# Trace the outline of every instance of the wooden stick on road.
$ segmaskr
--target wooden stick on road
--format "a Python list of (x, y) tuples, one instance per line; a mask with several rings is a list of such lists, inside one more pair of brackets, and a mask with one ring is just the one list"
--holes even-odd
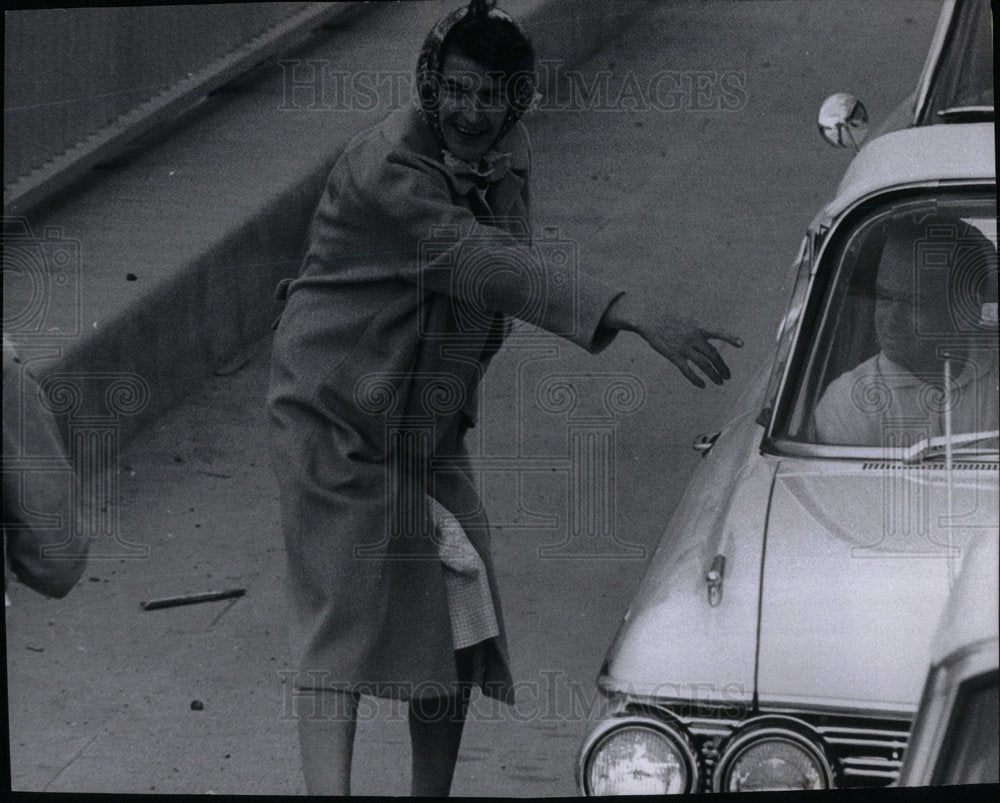
[(245, 589), (240, 588), (226, 590), (205, 592), (156, 599), (140, 603), (143, 610), (152, 610), (178, 606), (240, 597), (245, 594)]

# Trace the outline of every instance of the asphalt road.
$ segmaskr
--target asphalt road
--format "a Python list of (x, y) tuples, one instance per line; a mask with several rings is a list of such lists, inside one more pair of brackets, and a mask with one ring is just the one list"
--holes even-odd
[[(824, 96), (844, 89), (860, 95), (876, 124), (915, 86), (940, 2), (830, 0), (826, 2), (681, 2), (651, 5), (631, 29), (581, 68), (576, 93), (549, 98), (528, 122), (535, 146), (535, 228), (551, 227), (581, 268), (649, 294), (702, 321), (734, 331), (746, 340), (743, 350), (723, 349), (735, 378), (723, 388), (694, 389), (634, 336), (624, 335), (596, 358), (550, 335), (526, 332), (499, 354), (486, 379), (477, 445), (481, 458), (520, 702), (510, 709), (475, 700), (452, 791), (457, 795), (522, 796), (573, 795), (574, 755), (597, 709), (593, 680), (622, 613), (698, 457), (688, 447), (697, 434), (717, 430), (766, 357), (790, 290), (788, 270), (810, 217), (831, 195), (851, 155), (828, 148), (815, 131), (815, 114)], [(276, 494), (265, 451), (263, 406), (268, 343), (262, 343), (233, 374), (214, 378), (130, 445), (119, 473), (119, 525), (148, 556), (94, 558), (80, 584), (65, 601), (46, 600), (15, 584), (7, 615), (12, 783), (15, 789), (59, 791), (288, 794), (303, 792), (291, 716)], [(363, 707), (355, 764), (355, 794), (407, 794), (409, 753), (404, 710), (396, 704)], [(574, 433), (586, 430), (609, 447), (613, 495), (586, 535), (574, 531), (569, 473)], [(140, 600), (231, 586), (247, 589), (242, 599), (159, 611), (141, 611)], [(560, 385), (577, 390), (577, 407), (561, 405)]]

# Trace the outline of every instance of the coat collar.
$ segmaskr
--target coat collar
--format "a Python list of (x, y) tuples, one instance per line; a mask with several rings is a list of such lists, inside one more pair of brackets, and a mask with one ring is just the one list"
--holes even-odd
[[(457, 176), (444, 162), (444, 155), (439, 141), (416, 107), (409, 105), (392, 114), (386, 121), (385, 133), (390, 140), (397, 142), (418, 161), (430, 169), (440, 173), (445, 177), (454, 196), (464, 198), (477, 192), (475, 182), (467, 176)], [(496, 150), (510, 155), (510, 168), (506, 176), (489, 187), (486, 198), (494, 215), (500, 217), (507, 214), (520, 194), (527, 180), (530, 167), (530, 155), (526, 130), (519, 122), (495, 146)]]

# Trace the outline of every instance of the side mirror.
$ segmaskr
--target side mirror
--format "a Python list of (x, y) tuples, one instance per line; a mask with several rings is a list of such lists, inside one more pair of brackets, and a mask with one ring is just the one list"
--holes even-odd
[(827, 98), (821, 106), (818, 117), (818, 125), (820, 133), (827, 142), (836, 147), (852, 146), (856, 152), (868, 133), (868, 115), (864, 106), (855, 96), (845, 93), (837, 93)]

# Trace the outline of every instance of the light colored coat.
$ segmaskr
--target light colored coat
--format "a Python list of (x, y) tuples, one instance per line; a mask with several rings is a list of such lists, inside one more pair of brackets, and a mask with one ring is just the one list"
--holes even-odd
[(273, 465), (279, 482), (299, 687), (332, 687), (403, 698), (441, 695), (457, 679), (445, 587), (425, 494), (430, 494), (456, 515), (486, 565), (501, 635), (489, 643), (484, 692), (510, 702), (512, 685), (486, 518), (461, 440), (474, 421), (479, 381), (515, 315), (597, 352), (615, 336), (599, 323), (618, 291), (581, 273), (572, 281), (548, 281), (549, 267), (530, 244), (528, 183), (531, 157), (525, 129), (518, 123), (497, 147), (510, 153), (511, 170), (481, 196), (470, 179), (456, 176), (443, 162), (440, 145), (415, 108), (403, 108), (353, 140), (336, 163), (316, 212), (301, 276), (292, 283), (274, 343), (269, 403)]

